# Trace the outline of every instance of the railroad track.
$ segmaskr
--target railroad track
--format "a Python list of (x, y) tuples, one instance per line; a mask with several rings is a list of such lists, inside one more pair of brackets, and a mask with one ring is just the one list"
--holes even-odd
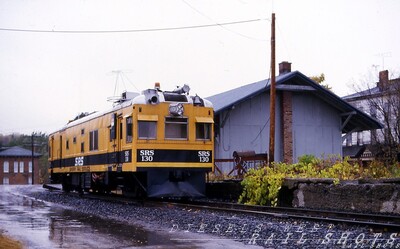
[[(299, 219), (320, 222), (341, 223), (362, 226), (368, 226), (376, 230), (391, 231), (400, 231), (400, 215), (373, 214), (339, 211), (310, 209), (304, 208), (278, 207), (239, 204), (235, 203), (192, 200), (180, 200), (176, 199), (172, 200), (164, 199), (157, 199), (137, 200), (121, 196), (122, 195), (109, 195), (85, 194), (81, 197), (83, 198), (100, 199), (105, 201), (118, 202), (137, 205), (138, 204), (146, 206), (174, 206), (182, 208), (199, 209), (255, 215), (270, 216), (280, 218), (286, 218)], [(43, 186), (46, 188), (53, 190), (61, 190), (51, 186)]]
[(282, 218), (287, 218), (300, 219), (314, 221), (322, 221), (334, 223), (344, 223), (353, 225), (368, 226), (375, 229), (393, 231), (400, 231), (400, 215), (370, 214), (353, 212), (321, 210), (302, 208), (280, 207), (276, 207), (252, 205), (247, 205), (234, 203), (199, 201), (174, 201), (162, 202), (166, 205), (173, 205), (182, 207), (204, 209), (228, 212), (246, 213), (256, 215), (264, 215)]

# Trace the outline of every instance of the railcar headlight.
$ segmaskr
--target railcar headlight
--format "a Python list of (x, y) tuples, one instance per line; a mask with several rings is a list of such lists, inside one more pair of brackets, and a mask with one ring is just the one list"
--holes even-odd
[(184, 112), (184, 108), (182, 103), (172, 103), (171, 105), (170, 103), (169, 109), (169, 113), (174, 116), (182, 116)]

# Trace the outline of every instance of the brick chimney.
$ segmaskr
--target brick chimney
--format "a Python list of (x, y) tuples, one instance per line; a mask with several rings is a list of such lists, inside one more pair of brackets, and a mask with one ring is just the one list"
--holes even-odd
[[(283, 122), (282, 123), (282, 129), (283, 155), (283, 161), (290, 164), (294, 161), (293, 157), (294, 153), (293, 148), (293, 119), (292, 104), (293, 106), (292, 99), (292, 92), (288, 91), (283, 91), (281, 96), (282, 100), (281, 104), (282, 104), (281, 108), (282, 112), (281, 113)], [(291, 72), (291, 63), (286, 61), (282, 61), (284, 62), (279, 63), (279, 76)]]
[(284, 62), (279, 63), (279, 75), (291, 72), (291, 63), (290, 63), (286, 61), (282, 61)]
[(377, 87), (381, 90), (385, 89), (387, 86), (389, 82), (388, 70), (383, 70), (385, 71), (380, 71), (379, 74), (379, 82), (377, 83)]

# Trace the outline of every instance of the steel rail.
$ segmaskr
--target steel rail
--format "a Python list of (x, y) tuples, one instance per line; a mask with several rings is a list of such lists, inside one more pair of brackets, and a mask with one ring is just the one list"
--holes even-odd
[(320, 221), (336, 223), (343, 223), (355, 225), (364, 225), (380, 229), (400, 231), (400, 216), (396, 215), (370, 214), (351, 212), (313, 209), (285, 207), (274, 207), (266, 206), (248, 205), (232, 203), (218, 202), (190, 201), (182, 201), (175, 200), (171, 201), (167, 201), (161, 202), (167, 205), (173, 205), (183, 207), (203, 209), (213, 210), (227, 212), (232, 212), (248, 214), (274, 216), (272, 217), (287, 218), (302, 219), (314, 221)]

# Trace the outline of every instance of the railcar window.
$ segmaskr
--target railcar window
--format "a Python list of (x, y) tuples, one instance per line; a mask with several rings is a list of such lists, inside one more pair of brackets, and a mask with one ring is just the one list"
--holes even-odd
[(81, 153), (84, 153), (84, 142), (82, 142), (81, 145)]
[(66, 149), (69, 150), (69, 140), (66, 140)]
[(188, 135), (187, 126), (187, 118), (179, 118), (167, 117), (165, 120), (165, 138), (168, 139), (187, 139), (187, 133)]
[(77, 140), (76, 137), (73, 137), (73, 142), (75, 145)]
[(121, 121), (120, 126), (120, 130), (119, 128), (120, 134), (119, 139), (121, 140), (123, 137), (123, 125)]
[(211, 123), (196, 123), (196, 139), (201, 140), (211, 140)]
[(153, 121), (139, 121), (138, 124), (138, 135), (139, 139), (156, 139), (156, 134), (157, 122)]
[(133, 138), (133, 124), (132, 117), (127, 117), (126, 120), (126, 141), (127, 143), (131, 143)]
[(84, 135), (85, 131), (84, 129), (81, 129), (81, 135)]
[(98, 130), (94, 130), (96, 131), (91, 131), (89, 135), (90, 135), (89, 138), (89, 149), (90, 151), (97, 150), (98, 150)]

